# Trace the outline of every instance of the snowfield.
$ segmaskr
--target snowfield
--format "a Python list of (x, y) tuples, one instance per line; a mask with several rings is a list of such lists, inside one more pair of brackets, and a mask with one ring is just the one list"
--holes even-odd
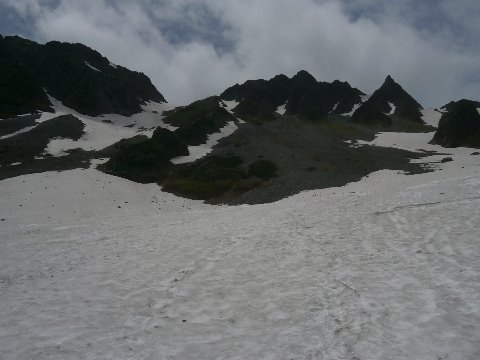
[[(72, 114), (85, 124), (85, 135), (81, 137), (78, 141), (60, 138), (51, 140), (45, 152), (47, 154), (55, 156), (61, 156), (65, 155), (67, 150), (78, 148), (85, 150), (100, 150), (117, 142), (125, 138), (130, 138), (136, 135), (144, 135), (151, 137), (155, 128), (160, 127), (173, 131), (177, 128), (162, 121), (162, 113), (175, 107), (167, 103), (162, 103), (148, 102), (142, 106), (142, 112), (129, 116), (124, 116), (116, 114), (107, 114), (94, 117), (81, 114), (67, 107), (53, 97), (48, 96), (55, 113), (43, 112), (37, 122), (40, 123), (62, 115)], [(27, 127), (14, 133), (0, 137), (0, 140), (14, 136), (31, 130), (35, 127)]]
[[(475, 150), (434, 148), (453, 157), (453, 162), (437, 164), (434, 172), (410, 176), (391, 171), (380, 171), (344, 187), (304, 192), (272, 204), (234, 207), (209, 205), (163, 193), (158, 186), (137, 184), (90, 169), (28, 175), (0, 181), (0, 352), (2, 359), (350, 359), (393, 359), (474, 360), (480, 358), (480, 156), (470, 154)], [(390, 146), (427, 149), (428, 134), (392, 134)], [(436, 155), (428, 160), (437, 161), (444, 155)], [(375, 140), (380, 145), (385, 134)]]

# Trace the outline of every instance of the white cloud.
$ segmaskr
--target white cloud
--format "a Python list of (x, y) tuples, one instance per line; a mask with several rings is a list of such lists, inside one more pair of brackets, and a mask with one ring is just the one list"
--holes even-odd
[[(480, 51), (475, 41), (470, 41), (464, 17), (473, 16), (476, 2), (471, 2), (470, 13), (455, 1), (444, 0), (435, 9), (443, 15), (448, 8), (448, 23), (453, 25), (435, 33), (435, 26), (413, 26), (427, 14), (428, 5), (417, 6), (410, 0), (396, 2), (397, 6), (388, 6), (384, 0), (340, 1), (300, 0), (142, 0), (134, 3), (127, 1), (61, 0), (59, 5), (53, 9), (48, 5), (49, 1), (33, 0), (3, 0), (19, 11), (33, 17), (37, 40), (58, 40), (84, 43), (96, 49), (115, 62), (147, 74), (170, 102), (183, 103), (218, 93), (232, 84), (254, 78), (267, 78), (280, 73), (291, 75), (304, 68), (321, 80), (344, 79), (368, 93), (380, 85), (386, 75), (390, 74), (425, 105), (442, 105), (449, 100), (461, 97), (480, 98), (480, 81), (476, 75), (479, 69)], [(168, 35), (163, 25), (167, 21), (178, 33), (180, 41), (172, 41), (172, 28)], [(228, 51), (219, 51), (218, 42), (229, 42)], [(199, 35), (182, 37), (182, 31)], [(475, 21), (468, 29), (479, 28)], [(451, 10), (452, 3), (457, 4), (455, 11)], [(214, 21), (221, 25), (212, 29)]]

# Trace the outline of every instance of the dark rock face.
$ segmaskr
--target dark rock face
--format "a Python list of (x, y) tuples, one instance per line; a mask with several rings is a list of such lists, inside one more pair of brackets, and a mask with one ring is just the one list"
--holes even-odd
[(451, 157), (444, 157), (446, 158), (441, 158), (443, 159), (439, 162), (443, 163), (452, 162), (453, 160), (453, 158)]
[[(54, 41), (43, 45), (17, 37), (0, 37), (0, 49), (2, 54), (0, 62), (0, 115), (9, 116), (40, 110), (49, 111), (50, 104), (43, 88), (49, 94), (69, 107), (83, 114), (94, 116), (109, 113), (115, 113), (125, 115), (131, 115), (141, 111), (141, 105), (147, 101), (166, 102), (145, 74), (131, 71), (125, 68), (111, 64), (108, 60), (97, 52), (81, 44), (74, 44), (62, 43)], [(11, 100), (16, 94), (22, 95), (17, 102)], [(18, 76), (23, 81), (17, 83)]]
[(226, 100), (235, 100), (240, 103), (234, 110), (236, 115), (247, 121), (257, 122), (276, 119), (275, 110), (280, 106), (286, 104), (286, 115), (296, 115), (308, 120), (318, 120), (326, 118), (331, 113), (340, 114), (351, 110), (354, 104), (361, 102), (362, 91), (351, 87), (348, 83), (337, 81), (332, 83), (318, 82), (312, 75), (305, 71), (301, 71), (290, 79), (284, 75), (279, 75), (269, 80), (250, 80), (241, 85), (237, 84), (223, 92), (220, 97)]
[(44, 122), (27, 132), (18, 134), (0, 141), (0, 164), (7, 165), (17, 162), (32, 161), (37, 156), (41, 156), (51, 140), (55, 138), (66, 138), (74, 140), (80, 139), (84, 134), (84, 130), (85, 124), (73, 115), (64, 115)]
[(41, 115), (25, 115), (27, 116), (22, 116), (6, 119), (0, 120), (0, 136), (3, 136), (11, 134), (23, 129), (34, 126), (36, 125), (36, 121)]
[(478, 102), (467, 100), (460, 100), (460, 101), (448, 104), (448, 112), (443, 115), (439, 122), (438, 129), (431, 142), (433, 144), (437, 144), (446, 147), (454, 147), (463, 146), (480, 148), (480, 115), (477, 109), (479, 106)]
[[(453, 110), (457, 107), (458, 101), (452, 101), (442, 107), (440, 108), (443, 110), (448, 111), (448, 112)], [(480, 108), (480, 103), (479, 101), (475, 101), (469, 100), (477, 109)]]
[[(392, 116), (414, 122), (423, 123), (420, 110), (422, 106), (388, 75), (382, 86), (372, 94), (372, 96), (354, 113), (352, 119), (354, 122), (368, 124), (377, 124), (389, 127), (392, 123)], [(395, 110), (392, 115), (388, 115), (392, 109), (389, 103), (394, 104)]]
[(0, 36), (0, 118), (7, 118), (22, 114), (32, 113), (37, 110), (48, 111), (52, 110), (47, 96), (41, 87), (30, 74), (25, 67), (20, 64), (11, 54), (4, 39)]
[(276, 109), (287, 101), (288, 95), (289, 79), (284, 75), (280, 75), (268, 81), (262, 79), (258, 80), (249, 80), (242, 85), (237, 84), (223, 92), (220, 97), (225, 100), (235, 100), (240, 102), (234, 111), (236, 115), (246, 120), (254, 121), (271, 120), (275, 118), (274, 113)]
[(206, 142), (209, 134), (217, 132), (230, 121), (236, 121), (235, 117), (221, 106), (221, 101), (219, 97), (211, 97), (206, 99), (197, 101), (187, 106), (176, 109), (167, 115), (164, 121), (180, 128), (175, 131), (177, 135), (190, 145), (199, 145)]

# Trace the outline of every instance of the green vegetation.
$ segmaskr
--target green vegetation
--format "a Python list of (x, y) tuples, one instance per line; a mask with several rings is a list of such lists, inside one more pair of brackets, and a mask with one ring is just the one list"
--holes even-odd
[(191, 164), (183, 165), (165, 184), (165, 189), (172, 192), (182, 194), (195, 199), (208, 199), (220, 196), (232, 188), (237, 183), (246, 177), (245, 171), (241, 166), (243, 162), (240, 156), (230, 155), (224, 156), (212, 156), (198, 161)]
[(166, 177), (171, 166), (170, 159), (177, 156), (188, 155), (188, 150), (186, 145), (175, 133), (159, 127), (154, 133), (151, 140), (144, 140), (134, 143), (119, 143), (119, 148), (110, 159), (102, 168), (107, 172), (129, 179), (140, 182), (149, 182), (160, 181)]
[(166, 122), (180, 128), (175, 131), (177, 135), (190, 145), (198, 145), (206, 142), (209, 134), (216, 132), (230, 121), (235, 121), (235, 118), (226, 110), (218, 105), (220, 100), (218, 97), (211, 97), (206, 99), (197, 101), (188, 106), (180, 108), (170, 113), (164, 120)]

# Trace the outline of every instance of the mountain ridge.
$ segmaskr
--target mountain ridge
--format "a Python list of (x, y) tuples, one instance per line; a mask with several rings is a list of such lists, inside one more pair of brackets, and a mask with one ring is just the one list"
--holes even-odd
[[(434, 132), (435, 121), (430, 120), (428, 126), (423, 120), (422, 106), (389, 75), (371, 97), (344, 81), (322, 82), (303, 69), (290, 78), (282, 74), (269, 79), (250, 80), (229, 87), (218, 96), (214, 96), (168, 110), (157, 106), (143, 106), (147, 100), (159, 103), (166, 101), (145, 75), (114, 65), (99, 53), (81, 44), (67, 44), (54, 41), (43, 45), (20, 38), (0, 38), (0, 46), (9, 51), (0, 70), (12, 68), (25, 78), (18, 91), (31, 87), (31, 92), (17, 104), (17, 111), (31, 107), (27, 113), (55, 111), (51, 118), (38, 114), (1, 120), (0, 129), (0, 178), (12, 177), (17, 174), (84, 167), (94, 158), (104, 158), (106, 162), (98, 167), (102, 171), (138, 182), (160, 184), (165, 190), (182, 196), (214, 203), (230, 204), (272, 202), (304, 190), (343, 185), (369, 175), (373, 171), (388, 169), (412, 173), (429, 172), (431, 164), (411, 161), (432, 155), (431, 151), (417, 151), (380, 147), (370, 143), (381, 132)], [(56, 124), (69, 128), (69, 121), (74, 133), (56, 133), (52, 127)], [(40, 129), (43, 140), (31, 151), (28, 146)], [(97, 130), (110, 140), (97, 139), (93, 143), (86, 140)], [(1, 85), (7, 94), (12, 79), (7, 78)], [(0, 102), (0, 111), (13, 111)], [(50, 121), (54, 116), (75, 115)], [(123, 114), (121, 119), (106, 113)], [(111, 136), (110, 132), (127, 136)], [(139, 111), (141, 117), (131, 117)]]
[[(166, 101), (154, 86), (146, 75), (113, 64), (99, 53), (82, 44), (74, 44), (52, 41), (43, 45), (17, 36), (0, 37), (0, 45), (2, 50), (15, 65), (18, 73), (29, 80), (39, 100), (32, 96), (24, 100), (25, 104), (9, 110), (5, 110), (8, 100), (0, 98), (0, 116), (5, 117), (22, 114), (27, 109), (29, 113), (38, 110), (49, 111), (49, 103), (47, 94), (61, 101), (67, 106), (83, 114), (93, 116), (110, 113), (125, 115), (131, 115), (141, 111), (141, 105), (149, 101), (162, 102)], [(4, 79), (3, 88), (15, 88), (14, 79)], [(42, 102), (42, 107), (36, 106), (36, 102)], [(7, 73), (6, 69), (0, 69), (1, 73)], [(22, 93), (23, 89), (15, 94)]]
[(234, 100), (240, 102), (234, 111), (236, 115), (250, 121), (258, 121), (271, 120), (275, 118), (275, 112), (277, 108), (284, 105), (286, 110), (285, 115), (298, 115), (309, 120), (319, 120), (326, 117), (336, 107), (337, 113), (361, 101), (361, 96), (365, 94), (357, 89), (350, 86), (349, 82), (341, 82), (337, 80), (331, 83), (319, 82), (305, 70), (301, 70), (291, 78), (281, 74), (274, 77), (269, 80), (248, 80), (241, 85), (236, 84), (220, 94), (220, 98), (230, 101)]

